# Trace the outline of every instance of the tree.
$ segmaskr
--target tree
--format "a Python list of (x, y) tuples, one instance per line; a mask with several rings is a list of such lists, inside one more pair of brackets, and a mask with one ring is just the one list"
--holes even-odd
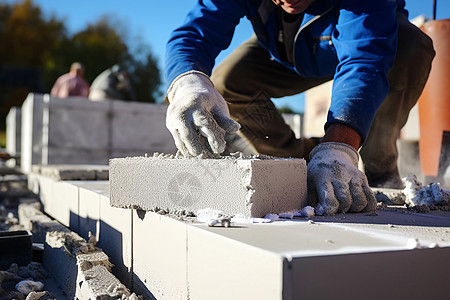
[(73, 60), (82, 62), (85, 66), (86, 70), (86, 77), (87, 81), (92, 82), (98, 74), (115, 64), (122, 62), (128, 57), (128, 48), (123, 39), (117, 32), (111, 24), (111, 21), (106, 15), (97, 22), (92, 24), (88, 24), (87, 28), (77, 33), (73, 36), (69, 45), (71, 48), (65, 50), (69, 53)]
[(48, 20), (44, 19), (40, 8), (33, 5), (32, 0), (26, 0), (21, 3), (14, 4), (12, 8), (2, 5), (2, 11), (6, 12), (2, 15), (2, 20), (0, 20), (1, 28), (2, 41), (6, 41), (0, 49), (3, 62), (32, 66), (39, 66), (44, 67), (46, 62), (52, 55), (53, 50), (59, 45), (66, 35), (64, 24), (53, 16)]
[(32, 0), (26, 0), (12, 5), (0, 3), (0, 128), (4, 128), (4, 120), (11, 106), (21, 106), (29, 92), (49, 92), (57, 77), (68, 71), (72, 62), (79, 61), (86, 66), (86, 79), (90, 82), (104, 70), (115, 64), (119, 64), (126, 68), (131, 78), (137, 99), (146, 102), (155, 102), (155, 98), (161, 95), (159, 89), (161, 84), (160, 71), (148, 45), (139, 42), (132, 50), (126, 43), (126, 32), (120, 29), (125, 27), (111, 17), (105, 16), (96, 22), (87, 25), (85, 29), (71, 36), (68, 35), (64, 22), (53, 15), (47, 18), (42, 13), (40, 7), (35, 5)]
[[(154, 103), (162, 94), (160, 90), (161, 82), (161, 77), (159, 69), (157, 66), (157, 62), (149, 48), (142, 46), (139, 51), (139, 52), (129, 56), (124, 62), (124, 66), (127, 70), (136, 95), (136, 100), (140, 102), (149, 102)], [(143, 56), (142, 60), (138, 58)]]
[(290, 107), (284, 106), (279, 108), (278, 107), (278, 111), (281, 113), (288, 114), (293, 114), (295, 113)]
[(66, 34), (64, 24), (52, 16), (49, 20), (45, 20), (39, 7), (34, 6), (32, 0), (26, 0), (21, 3), (10, 5), (0, 3), (0, 56), (1, 60), (0, 69), (0, 128), (4, 128), (5, 124), (5, 118), (11, 106), (20, 106), (29, 92), (44, 92), (46, 87), (45, 80), (45, 72), (41, 71), (47, 69), (49, 59), (52, 59), (54, 50), (61, 42), (64, 38)]
[(116, 64), (121, 65), (127, 72), (134, 88), (137, 101), (146, 102), (155, 102), (156, 97), (160, 96), (159, 88), (161, 84), (160, 73), (157, 64), (148, 46), (141, 42), (137, 43), (134, 49), (130, 49), (125, 42), (126, 38), (124, 31), (120, 22), (108, 16), (103, 16), (97, 23), (89, 24), (86, 29), (74, 35), (70, 44), (73, 48), (65, 50), (76, 60), (80, 61), (86, 66), (86, 78), (90, 83), (94, 80), (96, 76), (106, 69)]

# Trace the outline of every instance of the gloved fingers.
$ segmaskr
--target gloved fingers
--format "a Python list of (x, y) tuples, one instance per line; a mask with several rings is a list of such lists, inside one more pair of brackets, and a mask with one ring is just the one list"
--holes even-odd
[(348, 211), (351, 212), (361, 212), (367, 205), (367, 199), (363, 189), (363, 183), (361, 179), (354, 180), (352, 179), (349, 184), (350, 191), (352, 198), (352, 203)]
[(222, 128), (218, 127), (214, 129), (216, 130), (211, 130), (211, 128), (207, 127), (201, 127), (199, 129), (202, 134), (207, 140), (212, 152), (217, 154), (221, 154), (225, 149), (226, 145), (225, 136), (225, 132)]
[(314, 184), (314, 182), (311, 178), (311, 176), (307, 176), (307, 197), (308, 205), (314, 207), (317, 205), (318, 201), (318, 197), (316, 188)]
[(318, 197), (318, 205), (316, 209), (317, 214), (322, 215), (333, 215), (338, 211), (339, 207), (339, 203), (335, 196), (334, 189), (332, 183), (328, 180), (323, 180), (321, 184), (317, 186), (320, 187), (316, 190)]
[(224, 129), (227, 133), (232, 134), (236, 133), (241, 127), (240, 124), (229, 117), (221, 113), (214, 113), (214, 116), (217, 123), (220, 127)]
[(207, 138), (209, 146), (213, 152), (218, 154), (222, 153), (225, 149), (225, 130), (221, 128), (213, 118), (212, 114), (208, 113), (194, 112), (193, 116), (194, 124), (198, 129), (203, 136)]
[(364, 209), (365, 212), (371, 212), (376, 211), (377, 205), (377, 201), (373, 192), (369, 186), (367, 182), (363, 185), (363, 189), (366, 196), (367, 202), (367, 204), (365, 208)]
[(179, 152), (185, 157), (187, 157), (191, 156), (183, 141), (182, 140), (179, 135), (178, 130), (175, 129), (174, 131), (170, 131), (172, 135), (176, 146)]
[(333, 183), (334, 193), (338, 202), (339, 202), (339, 207), (338, 212), (340, 213), (344, 213), (348, 211), (352, 203), (352, 198), (350, 192), (350, 190), (348, 184), (343, 182), (344, 181), (334, 181)]
[[(178, 121), (174, 122), (174, 118), (170, 116), (174, 115), (170, 113), (170, 108), (169, 106), (168, 114), (166, 120), (166, 126), (171, 134), (178, 150), (183, 156), (187, 157), (191, 156), (188, 150), (185, 145), (184, 141), (180, 135), (178, 128), (180, 125)], [(185, 126), (182, 123), (181, 126)]]
[[(190, 124), (180, 122), (179, 126), (177, 127), (177, 131), (179, 138), (180, 143), (175, 142), (177, 147), (186, 157), (193, 156), (197, 156), (203, 153), (204, 147), (203, 147), (199, 136), (194, 126)], [(187, 156), (184, 152), (188, 152)]]

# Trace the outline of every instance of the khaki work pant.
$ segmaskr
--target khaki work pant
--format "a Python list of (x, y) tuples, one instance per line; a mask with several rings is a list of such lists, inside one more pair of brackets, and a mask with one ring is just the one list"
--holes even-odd
[[(219, 65), (215, 68), (211, 77), (216, 89), (220, 92), (228, 103), (232, 118), (241, 124), (241, 133), (259, 153), (280, 157), (307, 157), (314, 144), (311, 140), (303, 138), (297, 139), (270, 99), (298, 94), (332, 79), (333, 78), (305, 78), (270, 59), (268, 52), (259, 45), (255, 35), (239, 47)], [(366, 140), (360, 151), (370, 186), (400, 187), (401, 183), (397, 166), (398, 153), (396, 143), (401, 129), (406, 123), (409, 112), (420, 96), (429, 74), (434, 53), (431, 39), (418, 28), (409, 22), (406, 16), (399, 14), (399, 36), (397, 56), (393, 67), (388, 74), (390, 89), (389, 93), (377, 112)]]

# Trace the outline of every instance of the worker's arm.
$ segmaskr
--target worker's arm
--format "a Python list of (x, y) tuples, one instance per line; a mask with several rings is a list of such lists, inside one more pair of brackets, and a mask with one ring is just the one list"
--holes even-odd
[(221, 51), (227, 48), (230, 44), (234, 34), (235, 28), (246, 13), (246, 1), (236, 0), (229, 0), (225, 1), (217, 0), (206, 0), (202, 1), (198, 1), (187, 15), (184, 24), (174, 30), (171, 34), (166, 46), (165, 62), (166, 76), (166, 80), (169, 85), (181, 74), (194, 70), (202, 72), (209, 76), (215, 63), (215, 59)]
[(245, 13), (245, 2), (236, 0), (223, 1), (215, 0), (197, 1), (194, 7), (189, 13), (184, 24), (173, 32), (166, 47), (166, 60), (167, 80), (170, 84), (165, 100), (169, 105), (166, 118), (166, 125), (173, 137), (178, 150), (185, 156), (197, 156), (201, 154), (221, 154), (225, 148), (225, 133), (235, 133), (241, 126), (230, 118), (228, 108), (223, 98), (215, 89), (209, 77), (217, 55), (230, 44), (236, 26)]
[(376, 210), (376, 200), (369, 186), (365, 174), (358, 169), (359, 156), (357, 151), (367, 136), (371, 123), (378, 108), (388, 93), (389, 88), (387, 73), (393, 64), (395, 58), (397, 42), (397, 29), (396, 2), (387, 0), (371, 1), (344, 0), (339, 2), (340, 9), (335, 32), (332, 36), (332, 41), (339, 61), (334, 78), (331, 103), (325, 128), (325, 135), (320, 144), (314, 148), (310, 154), (310, 161), (307, 168), (308, 188), (308, 200), (310, 204), (315, 206), (318, 215), (350, 212), (371, 211)]
[(346, 125), (335, 123), (328, 127), (324, 136), (322, 139), (322, 142), (333, 142), (344, 143), (352, 147), (357, 151), (361, 145), (361, 136), (353, 129)]
[(326, 130), (332, 124), (338, 123), (347, 125), (357, 131), (361, 137), (361, 143), (364, 143), (376, 112), (389, 91), (389, 84), (387, 74), (394, 62), (397, 48), (397, 1), (383, 0), (376, 1), (366, 0), (341, 0), (339, 4), (339, 12), (336, 27), (331, 37), (338, 61), (333, 81), (331, 103), (327, 119)]

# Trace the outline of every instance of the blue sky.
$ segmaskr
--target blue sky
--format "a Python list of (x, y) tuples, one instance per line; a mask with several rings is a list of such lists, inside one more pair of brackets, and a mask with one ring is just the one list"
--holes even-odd
[[(35, 4), (39, 5), (46, 16), (54, 15), (65, 21), (70, 34), (84, 29), (87, 23), (95, 23), (102, 15), (108, 15), (118, 20), (126, 30), (130, 43), (135, 39), (142, 39), (145, 43), (150, 45), (153, 53), (159, 61), (159, 66), (164, 74), (163, 62), (166, 42), (172, 30), (183, 22), (186, 14), (197, 0), (172, 0), (165, 1), (143, 0), (79, 0), (75, 1), (59, 0), (32, 0)], [(248, 20), (243, 18), (236, 30), (232, 43), (229, 48), (220, 54), (215, 62), (220, 62), (234, 49), (251, 36), (252, 30)], [(410, 13), (410, 19), (419, 15), (432, 16), (433, 0), (406, 0), (406, 6)], [(278, 99), (274, 102), (279, 106), (289, 106), (296, 111), (303, 111), (303, 95), (282, 99)], [(437, 0), (437, 19), (445, 19), (450, 18), (450, 0)], [(22, 0), (0, 0), (7, 3), (22, 2)]]

